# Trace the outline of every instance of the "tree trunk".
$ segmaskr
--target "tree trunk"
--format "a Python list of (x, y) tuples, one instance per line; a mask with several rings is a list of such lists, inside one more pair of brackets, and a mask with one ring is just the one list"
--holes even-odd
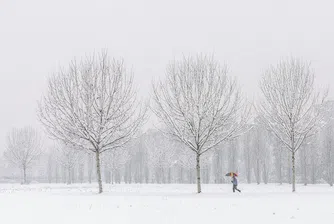
[(55, 176), (55, 182), (58, 183), (58, 169), (59, 169), (57, 165), (56, 164), (55, 173), (56, 171)]
[(292, 168), (291, 163), (292, 165), (292, 160), (290, 160), (291, 158), (288, 154), (288, 174), (287, 172), (288, 178), (288, 183), (291, 184), (292, 182), (292, 177), (291, 172), (292, 174)]
[(180, 169), (180, 175), (179, 182), (177, 183), (182, 183), (183, 184), (184, 183), (183, 176), (184, 170), (182, 166)]
[(48, 183), (51, 184), (52, 182), (52, 163), (50, 158), (48, 161)]
[(63, 165), (61, 168), (62, 176), (62, 181), (65, 185), (67, 181), (66, 176), (66, 169)]
[(145, 167), (145, 183), (148, 184), (149, 182), (149, 174), (150, 176), (149, 170), (146, 164)]
[(258, 157), (256, 160), (256, 179), (258, 186), (260, 183), (260, 162)]
[(162, 183), (165, 184), (166, 184), (166, 177), (165, 172), (163, 167), (162, 169), (161, 167), (160, 172), (162, 176)]
[(315, 184), (316, 182), (316, 178), (315, 176), (316, 174), (315, 169), (316, 171), (315, 160), (315, 156), (314, 152), (315, 154), (314, 150), (315, 150), (314, 148), (311, 152), (311, 169), (312, 167), (311, 172), (311, 180), (312, 184)]
[(92, 175), (90, 171), (89, 172), (88, 177), (88, 181), (91, 185), (92, 181)]
[(251, 182), (251, 169), (250, 164), (251, 164), (249, 152), (247, 152), (247, 162), (246, 162), (247, 164), (246, 169), (247, 179), (247, 183), (250, 184)]
[(71, 183), (75, 183), (76, 179), (75, 181), (75, 170), (73, 166), (71, 173), (72, 174), (71, 177)]
[(97, 174), (97, 178), (99, 189), (99, 194), (103, 192), (102, 183), (101, 173), (100, 158), (100, 153), (97, 149), (96, 154), (96, 162)]
[(171, 177), (171, 169), (169, 166), (168, 171), (168, 184), (171, 184), (171, 180), (172, 182)]
[(92, 181), (92, 177), (93, 163), (93, 159), (91, 154), (88, 154), (87, 157), (87, 165), (88, 177), (88, 181), (91, 185)]
[(67, 183), (68, 185), (71, 184), (71, 169), (69, 166), (68, 170), (68, 174)]
[(276, 180), (281, 186), (282, 184), (282, 152), (280, 148), (275, 149), (277, 150), (275, 154), (275, 160)]
[(278, 177), (280, 185), (284, 184), (283, 183), (282, 172), (282, 164), (280, 164), (279, 167), (278, 173), (279, 179)]
[(26, 184), (27, 183), (26, 176), (26, 168), (27, 167), (23, 166), (23, 184)]
[(200, 156), (201, 155), (197, 154), (196, 159), (196, 163), (197, 179), (197, 193), (201, 193), (201, 185), (200, 170)]
[(307, 164), (304, 164), (304, 184), (306, 187), (308, 183), (307, 172)]
[(295, 184), (296, 177), (295, 162), (295, 152), (293, 149), (292, 154), (292, 192), (295, 192), (296, 190), (296, 185), (295, 187), (296, 183)]
[(328, 163), (327, 165), (328, 169), (328, 182), (331, 187), (333, 186), (333, 165), (332, 152), (331, 154), (332, 150), (332, 142), (330, 141), (328, 149), (328, 153), (327, 157)]
[(110, 173), (107, 167), (105, 165), (104, 167), (104, 171), (105, 183), (110, 184), (110, 180), (109, 182), (110, 178)]
[(263, 174), (262, 172), (263, 176), (263, 180), (264, 184), (268, 184), (268, 173), (266, 163), (266, 161), (263, 161)]
[(82, 164), (80, 164), (79, 171), (79, 178), (81, 185), (83, 183), (84, 179), (84, 165)]
[(306, 186), (308, 182), (307, 173), (307, 156), (308, 150), (307, 152), (308, 148), (306, 147), (302, 149), (301, 148), (300, 155), (300, 159), (302, 174), (302, 178), (305, 186)]

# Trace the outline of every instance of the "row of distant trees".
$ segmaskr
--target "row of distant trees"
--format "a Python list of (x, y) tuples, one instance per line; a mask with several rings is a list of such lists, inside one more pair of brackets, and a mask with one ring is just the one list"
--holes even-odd
[[(208, 183), (213, 170), (221, 177), (221, 172), (230, 171), (238, 171), (237, 162), (224, 170), (220, 170), (224, 161), (224, 149), (229, 148), (228, 164), (234, 163), (239, 143), (244, 139), (249, 145), (243, 144), (243, 153), (246, 177), (249, 181), (251, 169), (256, 170), (255, 176), (258, 181), (262, 172), (263, 181), (268, 183), (270, 154), (281, 148), (289, 157), (288, 161), (293, 191), (295, 191), (296, 175), (296, 153), (303, 148), (304, 156), (311, 144), (316, 142), (316, 134), (331, 122), (331, 104), (325, 104), (326, 94), (320, 94), (314, 87), (315, 76), (308, 63), (293, 58), (281, 62), (276, 66), (271, 66), (264, 74), (260, 84), (262, 96), (256, 105), (250, 105), (242, 95), (235, 79), (229, 76), (226, 66), (222, 66), (212, 57), (201, 55), (185, 58), (179, 61), (172, 61), (167, 67), (165, 79), (154, 83), (150, 108), (159, 121), (157, 125), (159, 133), (138, 135), (138, 131), (147, 118), (148, 105), (137, 100), (133, 85), (133, 74), (127, 70), (123, 61), (110, 58), (105, 51), (97, 56), (89, 57), (80, 61), (72, 61), (68, 69), (60, 71), (49, 79), (48, 91), (39, 105), (38, 116), (46, 131), (55, 141), (55, 155), (49, 164), (54, 160), (63, 167), (62, 176), (67, 175), (68, 184), (74, 179), (74, 164), (79, 167), (79, 179), (83, 180), (83, 158), (89, 158), (90, 164), (94, 164), (100, 193), (102, 193), (102, 170), (104, 174), (106, 182), (132, 180), (132, 168), (133, 160), (141, 160), (142, 167), (137, 167), (145, 176), (147, 183), (152, 177), (159, 182), (171, 181), (177, 169), (182, 180), (186, 172), (189, 180), (196, 180), (198, 193), (201, 192), (202, 174)], [(40, 154), (41, 147), (34, 130), (28, 128), (14, 131), (8, 136), (8, 147), (5, 156), (8, 160), (19, 165), (25, 174), (26, 167)], [(141, 157), (135, 154), (137, 148), (152, 148), (141, 152)], [(92, 166), (87, 164), (88, 173), (92, 171)], [(119, 173), (123, 165), (123, 176)], [(220, 165), (213, 169), (214, 164)]]
[[(102, 157), (102, 178), (105, 183), (156, 183), (160, 184), (181, 183), (192, 184), (196, 181), (195, 159), (193, 153), (184, 148), (182, 144), (167, 137), (157, 130), (150, 130), (145, 133), (138, 135), (123, 149), (106, 153)], [(237, 139), (223, 143), (214, 149), (201, 161), (201, 174), (203, 183), (229, 183), (229, 178), (225, 177), (226, 172), (233, 170), (239, 173), (241, 183), (280, 183), (292, 183), (291, 155), (277, 139), (261, 126), (254, 124), (254, 129)], [(22, 173), (22, 182), (34, 180), (42, 182), (55, 183), (92, 183), (96, 178), (96, 168), (94, 154), (67, 148), (68, 146), (59, 144), (44, 151), (30, 164), (26, 165), (25, 173), (28, 173), (28, 178)], [(303, 145), (296, 160), (297, 183), (310, 184), (327, 183), (333, 187), (334, 175), (334, 162), (333, 131), (334, 125), (330, 124), (317, 133), (312, 141)]]

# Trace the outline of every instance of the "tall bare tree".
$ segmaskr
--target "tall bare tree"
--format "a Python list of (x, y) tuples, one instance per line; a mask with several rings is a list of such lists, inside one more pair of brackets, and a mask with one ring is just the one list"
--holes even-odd
[(314, 73), (311, 68), (310, 64), (297, 59), (292, 58), (281, 62), (276, 66), (271, 66), (264, 74), (260, 83), (260, 87), (262, 91), (263, 97), (258, 107), (259, 114), (264, 122), (271, 131), (286, 147), (291, 152), (292, 170), (292, 191), (296, 192), (295, 181), (296, 174), (295, 163), (295, 155), (305, 140), (313, 134), (318, 128), (321, 120), (321, 114), (318, 105), (324, 101), (326, 94), (322, 97), (320, 93), (314, 89)]
[(26, 174), (28, 168), (30, 168), (40, 155), (42, 151), (42, 147), (41, 140), (37, 131), (30, 127), (27, 127), (19, 129), (14, 129), (8, 134), (7, 139), (7, 147), (4, 153), (5, 158), (12, 164), (18, 166), (22, 170), (23, 178), (22, 183), (25, 184), (27, 183), (27, 179)]
[(76, 146), (81, 149), (93, 152), (96, 158), (97, 178), (99, 189), (99, 194), (103, 192), (102, 185), (100, 159), (101, 153), (121, 147), (130, 140), (142, 123), (144, 119), (146, 110), (142, 108), (136, 98), (136, 93), (133, 87), (133, 74), (127, 71), (122, 60), (111, 59), (105, 51), (97, 56), (88, 57), (80, 62), (72, 61), (67, 70), (62, 70), (50, 78), (48, 84), (48, 92), (39, 104), (39, 118), (42, 123), (51, 137)]
[(245, 113), (245, 106), (235, 80), (227, 76), (227, 70), (225, 66), (220, 66), (218, 62), (212, 57), (210, 57), (200, 55), (196, 57), (183, 58), (181, 61), (174, 61), (169, 64), (166, 71), (166, 80), (153, 84), (153, 98), (154, 104), (152, 108), (155, 114), (167, 129), (167, 133), (184, 143), (187, 147), (195, 153), (196, 157), (197, 192), (201, 193), (200, 163), (200, 159), (202, 155), (225, 141), (233, 138), (240, 134), (245, 124), (245, 116), (241, 116)]

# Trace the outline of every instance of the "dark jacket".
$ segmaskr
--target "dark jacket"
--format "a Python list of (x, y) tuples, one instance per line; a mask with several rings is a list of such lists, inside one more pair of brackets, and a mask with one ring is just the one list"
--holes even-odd
[(233, 185), (237, 186), (238, 185), (238, 181), (237, 181), (236, 177), (233, 176), (232, 181), (230, 181), (234, 184)]

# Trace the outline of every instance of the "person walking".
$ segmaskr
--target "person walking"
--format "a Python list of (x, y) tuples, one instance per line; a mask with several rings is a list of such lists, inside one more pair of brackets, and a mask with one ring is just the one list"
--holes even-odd
[(237, 188), (238, 182), (237, 177), (236, 179), (235, 175), (232, 176), (232, 181), (231, 181), (233, 185), (233, 192), (235, 192), (235, 190), (239, 191), (240, 192), (242, 191)]

